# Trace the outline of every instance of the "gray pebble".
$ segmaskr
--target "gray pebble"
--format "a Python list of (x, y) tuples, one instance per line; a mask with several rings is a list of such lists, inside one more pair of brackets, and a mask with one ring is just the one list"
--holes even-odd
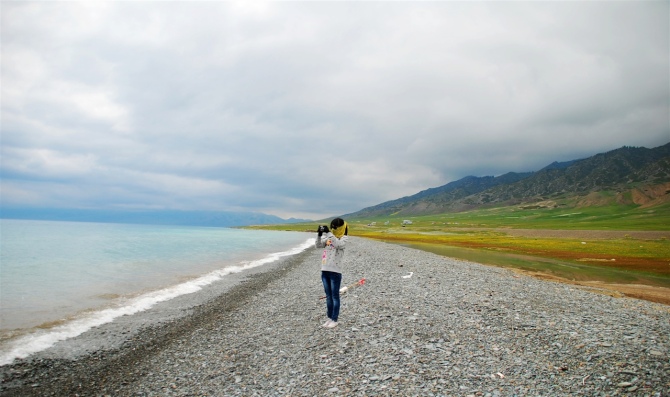
[[(660, 396), (670, 393), (670, 341), (670, 311), (667, 306), (629, 298), (615, 298), (577, 287), (517, 275), (512, 271), (444, 257), (399, 246), (352, 237), (346, 251), (343, 285), (349, 285), (365, 277), (366, 283), (343, 293), (339, 325), (329, 330), (320, 326), (326, 320), (319, 266), (320, 254), (316, 249), (296, 256), (296, 262), (273, 274), (267, 287), (251, 289), (237, 299), (246, 299), (226, 310), (218, 308), (228, 295), (207, 306), (214, 314), (194, 326), (178, 321), (179, 337), (167, 336), (160, 347), (130, 361), (94, 385), (81, 384), (78, 395), (111, 395), (318, 396), (329, 394), (360, 396), (376, 395), (459, 396), (546, 396), (603, 395)], [(20, 383), (21, 375), (7, 370), (4, 378)], [(26, 385), (35, 384), (41, 371), (37, 368), (33, 378), (26, 378)], [(122, 355), (123, 350), (105, 356)], [(402, 278), (412, 271), (412, 278)]]

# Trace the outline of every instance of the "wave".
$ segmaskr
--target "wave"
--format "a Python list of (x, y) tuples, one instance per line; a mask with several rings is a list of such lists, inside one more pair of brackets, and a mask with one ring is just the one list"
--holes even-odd
[(60, 341), (76, 337), (93, 328), (110, 322), (122, 316), (135, 314), (149, 309), (158, 303), (170, 300), (183, 295), (194, 293), (230, 274), (237, 273), (277, 261), (283, 257), (294, 255), (300, 253), (313, 245), (313, 239), (307, 239), (306, 241), (287, 251), (272, 253), (261, 259), (248, 262), (242, 262), (238, 265), (225, 267), (211, 272), (192, 280), (166, 288), (147, 293), (132, 299), (122, 306), (96, 311), (48, 330), (40, 330), (9, 342), (0, 349), (0, 366), (11, 364), (16, 359), (25, 358), (35, 353), (48, 349)]

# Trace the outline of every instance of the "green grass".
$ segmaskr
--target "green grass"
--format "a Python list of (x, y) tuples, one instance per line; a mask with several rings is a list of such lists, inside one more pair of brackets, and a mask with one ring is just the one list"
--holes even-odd
[[(479, 263), (516, 268), (545, 273), (571, 280), (590, 280), (614, 283), (637, 283), (657, 286), (670, 287), (670, 241), (666, 238), (654, 240), (637, 240), (629, 237), (610, 239), (543, 238), (515, 237), (506, 233), (504, 229), (594, 230), (621, 231), (670, 231), (670, 203), (650, 208), (642, 208), (632, 205), (615, 205), (561, 208), (542, 208), (522, 209), (518, 206), (483, 209), (466, 212), (416, 216), (390, 216), (347, 219), (351, 235), (377, 239), (401, 244)], [(318, 224), (327, 224), (329, 220), (325, 221), (296, 224), (256, 226), (251, 228), (315, 232)], [(404, 219), (413, 221), (411, 225), (401, 226)]]
[(353, 224), (368, 224), (375, 221), (380, 228), (387, 220), (393, 225), (401, 224), (402, 220), (407, 219), (413, 222), (412, 228), (437, 224), (447, 225), (452, 228), (465, 227), (503, 227), (537, 229), (586, 230), (670, 230), (670, 203), (662, 206), (646, 209), (635, 206), (616, 206), (612, 205), (599, 207), (542, 209), (521, 209), (517, 206), (475, 210), (466, 212), (416, 216), (389, 216), (353, 219), (349, 222)]
[[(347, 219), (351, 229), (360, 229), (371, 223), (376, 222), (375, 229), (381, 230), (396, 228), (406, 219), (414, 223), (406, 229), (419, 230), (439, 230), (477, 227), (478, 228), (507, 228), (573, 230), (627, 230), (634, 231), (641, 230), (670, 231), (670, 203), (650, 208), (642, 208), (630, 205), (595, 206), (582, 208), (530, 209), (522, 209), (518, 206), (474, 210), (465, 212), (415, 216), (402, 215), (353, 218)], [(318, 222), (292, 224), (253, 226), (249, 228), (302, 231), (315, 230), (318, 224), (327, 224), (329, 220)], [(388, 221), (389, 225), (383, 225)]]

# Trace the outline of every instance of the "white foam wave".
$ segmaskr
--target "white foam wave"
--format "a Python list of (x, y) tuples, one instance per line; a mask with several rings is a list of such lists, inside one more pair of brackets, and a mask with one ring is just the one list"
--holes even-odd
[(270, 254), (259, 260), (244, 262), (240, 265), (227, 267), (211, 272), (200, 277), (178, 285), (147, 293), (131, 300), (121, 307), (101, 310), (59, 326), (53, 328), (43, 333), (27, 335), (9, 343), (0, 353), (0, 366), (11, 364), (16, 358), (25, 358), (33, 354), (47, 349), (60, 341), (75, 337), (95, 327), (111, 322), (115, 319), (125, 315), (130, 315), (147, 310), (157, 304), (179, 296), (196, 292), (228, 275), (274, 262), (283, 257), (300, 253), (313, 245), (313, 239), (308, 239), (303, 243), (287, 251)]

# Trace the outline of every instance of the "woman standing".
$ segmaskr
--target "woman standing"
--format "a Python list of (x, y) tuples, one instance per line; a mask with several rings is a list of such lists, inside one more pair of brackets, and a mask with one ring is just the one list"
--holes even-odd
[(340, 308), (340, 287), (342, 279), (342, 263), (344, 254), (344, 250), (348, 237), (348, 225), (342, 218), (334, 218), (330, 224), (330, 229), (326, 226), (319, 226), (318, 231), (318, 236), (315, 243), (316, 248), (323, 248), (321, 268), (322, 272), (322, 280), (326, 297), (327, 312), (328, 320), (321, 326), (333, 329), (337, 324)]

